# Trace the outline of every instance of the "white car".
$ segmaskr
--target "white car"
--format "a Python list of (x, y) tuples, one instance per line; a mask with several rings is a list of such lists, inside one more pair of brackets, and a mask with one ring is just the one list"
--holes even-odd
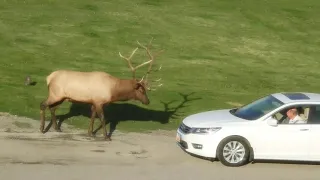
[[(320, 94), (299, 92), (285, 92), (271, 94), (239, 108), (217, 110), (199, 113), (186, 117), (182, 122), (177, 131), (176, 143), (188, 153), (212, 159), (218, 159), (223, 165), (236, 167), (244, 165), (255, 159), (272, 160), (316, 161), (320, 161)], [(303, 123), (293, 124), (288, 122), (284, 123), (283, 120), (288, 120), (286, 113), (291, 108), (296, 108)]]

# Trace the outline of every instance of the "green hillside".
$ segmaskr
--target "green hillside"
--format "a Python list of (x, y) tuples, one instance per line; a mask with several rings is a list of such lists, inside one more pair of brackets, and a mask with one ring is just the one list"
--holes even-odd
[[(151, 101), (148, 107), (136, 102), (118, 103), (109, 107), (105, 115), (113, 121), (118, 121), (117, 129), (135, 131), (159, 129), (175, 129), (184, 117), (197, 112), (232, 107), (231, 102), (244, 104), (266, 94), (281, 91), (299, 91), (320, 92), (320, 73), (319, 69), (320, 45), (320, 0), (238, 0), (178, 0), (115, 0), (105, 1), (68, 0), (60, 1), (48, 0), (0, 1), (0, 92), (1, 96), (0, 111), (39, 119), (39, 103), (47, 97), (47, 90), (44, 78), (52, 71), (59, 69), (68, 69), (86, 71), (105, 71), (117, 77), (131, 78), (131, 74), (125, 61), (119, 57), (118, 52), (127, 55), (137, 46), (136, 41), (146, 43), (153, 37), (153, 52), (164, 49), (164, 53), (156, 59), (156, 66), (162, 65), (161, 71), (155, 74), (152, 78), (162, 78), (163, 86), (156, 91), (148, 93)], [(64, 118), (69, 118), (64, 122), (74, 124), (85, 129), (89, 126), (88, 107), (65, 102), (56, 112)], [(144, 50), (140, 50), (132, 61), (137, 64), (147, 60)], [(24, 79), (28, 75), (38, 83), (34, 86), (24, 86)], [(138, 71), (140, 76), (145, 72), (145, 68)], [(47, 112), (47, 125), (49, 122), (49, 112)]]

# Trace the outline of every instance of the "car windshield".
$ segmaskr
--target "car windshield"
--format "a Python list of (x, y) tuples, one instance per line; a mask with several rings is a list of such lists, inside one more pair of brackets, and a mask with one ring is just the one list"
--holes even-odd
[(271, 95), (264, 97), (259, 99), (244, 106), (237, 109), (235, 109), (232, 111), (230, 111), (232, 114), (240, 118), (248, 120), (255, 120), (263, 116), (273, 110), (283, 105), (284, 103), (280, 101)]

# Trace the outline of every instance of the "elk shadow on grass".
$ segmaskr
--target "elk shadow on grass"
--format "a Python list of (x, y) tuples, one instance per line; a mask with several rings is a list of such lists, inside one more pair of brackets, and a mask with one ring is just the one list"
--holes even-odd
[[(162, 124), (168, 123), (170, 119), (177, 119), (183, 115), (183, 112), (177, 112), (183, 108), (188, 106), (187, 103), (192, 101), (202, 99), (198, 97), (196, 98), (189, 98), (194, 92), (187, 94), (178, 93), (182, 97), (182, 101), (173, 107), (168, 107), (173, 103), (178, 102), (175, 100), (169, 102), (165, 102), (161, 101), (164, 107), (164, 110), (155, 110), (149, 109), (132, 104), (128, 103), (114, 103), (104, 106), (104, 113), (107, 126), (110, 122), (109, 136), (111, 136), (116, 127), (119, 122), (131, 120), (136, 121), (150, 121), (159, 122)], [(58, 121), (58, 127), (61, 128), (63, 121), (69, 118), (77, 116), (83, 116), (88, 118), (88, 128), (91, 115), (91, 105), (84, 103), (71, 103), (70, 109), (67, 114), (59, 115), (56, 116)], [(101, 124), (93, 133), (96, 134), (101, 128)], [(97, 121), (100, 125), (100, 121), (96, 115), (95, 124)], [(51, 123), (49, 123), (46, 130), (50, 129)]]

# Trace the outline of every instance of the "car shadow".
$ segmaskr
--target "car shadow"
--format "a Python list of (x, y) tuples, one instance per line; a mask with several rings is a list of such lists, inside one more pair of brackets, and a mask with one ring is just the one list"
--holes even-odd
[[(308, 161), (304, 161), (286, 160), (262, 160), (258, 159), (260, 160), (254, 160), (250, 162), (247, 164), (245, 165), (253, 164), (251, 165), (258, 164), (270, 164), (287, 165), (299, 165), (312, 166), (316, 166), (320, 165), (320, 162)], [(185, 153), (195, 158), (214, 163), (221, 163), (218, 158), (210, 158), (204, 157), (190, 153), (184, 150)]]
[(289, 160), (255, 160), (249, 163), (254, 164), (258, 163), (273, 164), (283, 164), (300, 165), (320, 165), (320, 162), (307, 161), (303, 161)]
[[(155, 110), (149, 109), (132, 104), (128, 103), (114, 103), (104, 106), (104, 114), (108, 125), (110, 122), (110, 127), (108, 136), (112, 137), (111, 136), (114, 131), (119, 123), (125, 121), (152, 121), (159, 122), (162, 124), (168, 123), (170, 119), (174, 120), (179, 118), (185, 114), (179, 110), (189, 106), (186, 104), (196, 100), (203, 99), (198, 97), (194, 98), (189, 97), (195, 93), (193, 91), (192, 93), (186, 94), (178, 93), (182, 98), (181, 102), (173, 107), (170, 107), (170, 105), (178, 101), (161, 102), (163, 105), (164, 110)], [(67, 119), (72, 117), (81, 116), (87, 117), (89, 122), (91, 115), (91, 106), (90, 104), (75, 102), (77, 103), (71, 103), (71, 105), (68, 113), (61, 115), (56, 115), (58, 122), (58, 127), (61, 128), (62, 123)], [(52, 123), (51, 121), (45, 129), (46, 133), (51, 127)], [(95, 134), (102, 128), (101, 124), (97, 129), (92, 132)], [(101, 122), (97, 118), (99, 117), (97, 115), (95, 122)]]

